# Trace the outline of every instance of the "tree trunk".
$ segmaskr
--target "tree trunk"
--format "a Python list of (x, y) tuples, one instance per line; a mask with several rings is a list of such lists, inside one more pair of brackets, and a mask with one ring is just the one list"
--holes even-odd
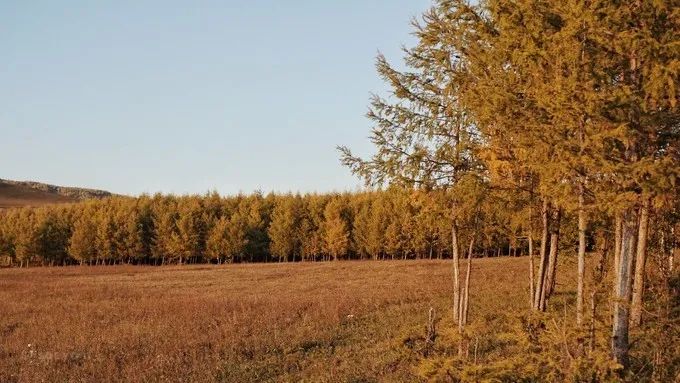
[(622, 216), (620, 212), (615, 213), (615, 232), (614, 255), (613, 269), (614, 271), (614, 289), (613, 293), (616, 294), (616, 287), (618, 284), (618, 271), (620, 262), (620, 258), (622, 238)]
[(550, 238), (550, 248), (546, 281), (540, 309), (545, 311), (547, 301), (554, 291), (556, 278), (557, 260), (559, 240), (559, 229), (561, 217), (561, 208), (556, 208), (554, 220), (552, 227)]
[(464, 294), (462, 297), (462, 305), (460, 324), (461, 322), (464, 327), (467, 323), (468, 313), (469, 291), (470, 280), (471, 270), (471, 260), (474, 247), (475, 238), (474, 233), (470, 241), (467, 257), (467, 262), (465, 282), (464, 289)]
[(642, 302), (644, 287), (644, 278), (646, 259), (646, 252), (648, 228), (650, 203), (650, 198), (645, 198), (641, 207), (636, 256), (631, 308), (631, 326), (638, 326), (641, 324)]
[(453, 268), (454, 286), (453, 307), (453, 311), (454, 321), (459, 321), (460, 288), (459, 256), (458, 243), (458, 239), (457, 226), (455, 221), (453, 222), (451, 231), (452, 237), (452, 248)]
[(612, 339), (612, 353), (616, 362), (622, 365), (626, 368), (628, 364), (628, 356), (629, 308), (631, 292), (631, 287), (630, 278), (635, 249), (637, 223), (632, 209), (629, 209), (624, 212), (622, 219), (622, 237), (619, 263), (616, 272), (617, 275), (614, 299)]
[(578, 239), (579, 243), (578, 248), (578, 259), (577, 282), (576, 317), (576, 322), (579, 327), (583, 324), (584, 305), (584, 282), (585, 262), (586, 240), (586, 227), (584, 186), (582, 182), (579, 185), (579, 192), (578, 201), (579, 205), (578, 216)]
[(547, 246), (549, 226), (549, 206), (546, 198), (544, 199), (542, 209), (542, 232), (540, 252), (540, 257), (538, 275), (537, 285), (534, 291), (534, 310), (541, 310), (541, 303), (543, 300), (544, 289), (546, 278), (548, 262), (547, 251)]
[(545, 289), (545, 299), (546, 301), (553, 292), (555, 287), (557, 255), (558, 250), (559, 238), (559, 233), (553, 232), (550, 236), (550, 246), (547, 275), (547, 279)]
[(589, 352), (592, 353), (595, 347), (595, 325), (596, 315), (597, 295), (594, 289), (590, 294), (590, 315), (589, 338)]
[(463, 357), (463, 352), (466, 347), (464, 340), (464, 328), (467, 322), (467, 312), (469, 293), (469, 288), (471, 268), (471, 257), (474, 244), (474, 234), (470, 241), (467, 258), (466, 276), (465, 283), (460, 292), (459, 304), (457, 320), (458, 322), (458, 331), (460, 338), (458, 348), (458, 356)]
[(533, 256), (533, 240), (531, 232), (528, 237), (529, 255), (529, 288), (530, 292), (529, 297), (529, 303), (531, 308), (533, 306), (534, 296), (534, 282), (535, 278), (534, 273), (534, 268), (535, 268)]

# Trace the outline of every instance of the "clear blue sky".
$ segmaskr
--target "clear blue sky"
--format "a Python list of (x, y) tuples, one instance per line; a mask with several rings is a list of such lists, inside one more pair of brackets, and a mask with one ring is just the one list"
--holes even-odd
[(429, 0), (372, 0), (108, 1), (6, 1), (0, 3), (0, 178), (43, 181), (57, 184), (101, 188), (120, 193), (200, 193), (214, 189), (223, 194), (255, 191), (338, 191), (354, 189), (362, 183), (340, 165), (335, 146), (342, 143), (365, 155), (372, 151), (368, 138), (370, 123), (365, 117), (370, 92), (385, 93), (385, 87), (374, 71), (374, 58), (379, 49), (393, 62), (401, 62), (401, 45), (412, 45), (410, 19), (429, 7)]

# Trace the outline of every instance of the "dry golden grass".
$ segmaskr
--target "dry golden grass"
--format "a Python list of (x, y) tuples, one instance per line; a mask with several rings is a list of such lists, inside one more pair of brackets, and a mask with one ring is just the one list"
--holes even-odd
[[(392, 262), (354, 262), (163, 267), (121, 266), (18, 269), (0, 270), (0, 381), (129, 381), (133, 382), (176, 381), (225, 381), (229, 382), (272, 381), (356, 382), (417, 380), (414, 370), (420, 355), (408, 342), (416, 334), (424, 334), (428, 307), (433, 306), (443, 318), (439, 328), (451, 327), (450, 299), (452, 290), (451, 261), (396, 261)], [(527, 258), (477, 259), (473, 264), (471, 319), (503, 311), (524, 309), (527, 305)]]

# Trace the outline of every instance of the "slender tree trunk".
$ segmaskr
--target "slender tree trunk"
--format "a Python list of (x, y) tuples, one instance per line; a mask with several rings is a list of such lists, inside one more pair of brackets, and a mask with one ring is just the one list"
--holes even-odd
[(471, 268), (471, 257), (474, 244), (474, 234), (470, 241), (467, 258), (467, 263), (465, 285), (461, 287), (459, 302), (458, 313), (457, 317), (458, 331), (460, 338), (458, 348), (458, 356), (462, 357), (464, 352), (465, 344), (463, 336), (464, 334), (464, 329), (467, 322), (467, 312), (469, 293), (469, 288)]
[(454, 287), (453, 306), (454, 312), (453, 310), (454, 321), (459, 321), (460, 287), (460, 281), (459, 258), (458, 240), (457, 225), (455, 221), (452, 225), (452, 229), (451, 233), (452, 237), (452, 247), (453, 269)]
[(529, 288), (530, 292), (529, 297), (529, 303), (530, 307), (533, 307), (534, 295), (535, 288), (534, 285), (535, 278), (534, 273), (534, 267), (535, 269), (533, 254), (533, 240), (532, 235), (533, 234), (529, 233), (528, 239), (529, 245), (528, 243), (529, 249)]
[(672, 247), (668, 260), (668, 268), (670, 273), (672, 273), (674, 269), (674, 259), (676, 254), (680, 254), (680, 248), (678, 248), (674, 247), (673, 249)]
[(646, 253), (648, 230), (650, 202), (650, 198), (644, 198), (640, 211), (640, 218), (638, 236), (636, 255), (634, 279), (633, 284), (631, 310), (631, 326), (635, 327), (641, 325), (642, 311), (642, 301), (644, 289), (644, 278), (646, 259)]
[(534, 291), (534, 310), (540, 310), (544, 294), (548, 263), (547, 248), (549, 225), (549, 205), (547, 199), (544, 199), (542, 209), (542, 232), (540, 252), (540, 256), (537, 285)]
[(590, 315), (589, 338), (589, 351), (591, 354), (594, 350), (595, 344), (595, 323), (596, 315), (597, 297), (597, 293), (594, 289), (590, 294)]
[(542, 311), (546, 309), (546, 305), (547, 301), (552, 294), (555, 286), (559, 240), (559, 229), (561, 217), (561, 209), (557, 208), (555, 211), (554, 221), (550, 236), (550, 248), (546, 282), (544, 286), (544, 291), (540, 308)]
[(628, 341), (629, 323), (629, 307), (631, 295), (631, 286), (630, 279), (635, 249), (637, 223), (635, 215), (632, 209), (629, 209), (624, 212), (622, 219), (622, 238), (620, 252), (620, 258), (617, 270), (616, 286), (614, 298), (612, 340), (612, 353), (616, 362), (620, 363), (625, 369), (628, 365), (628, 353), (629, 345)]
[(549, 256), (548, 271), (547, 280), (545, 288), (546, 291), (545, 296), (546, 301), (553, 293), (555, 286), (556, 273), (557, 265), (557, 257), (559, 241), (559, 233), (553, 232), (550, 236), (550, 247)]
[(468, 314), (469, 291), (471, 270), (471, 263), (472, 255), (474, 247), (475, 237), (473, 233), (472, 239), (471, 237), (467, 256), (467, 262), (465, 282), (464, 289), (464, 293), (462, 301), (461, 319), (460, 321), (464, 327), (467, 324)]
[(576, 322), (579, 327), (583, 325), (584, 307), (584, 284), (585, 262), (586, 240), (586, 227), (584, 186), (582, 182), (579, 185), (579, 192), (578, 201), (579, 205), (578, 216), (578, 239), (579, 243), (578, 248), (578, 260), (577, 283)]
[(616, 289), (619, 283), (618, 279), (619, 275), (618, 271), (619, 269), (620, 259), (622, 240), (622, 225), (623, 219), (621, 213), (617, 212), (615, 215), (615, 232), (614, 255), (613, 267), (614, 273), (614, 282), (613, 286), (614, 288), (613, 293), (616, 294)]

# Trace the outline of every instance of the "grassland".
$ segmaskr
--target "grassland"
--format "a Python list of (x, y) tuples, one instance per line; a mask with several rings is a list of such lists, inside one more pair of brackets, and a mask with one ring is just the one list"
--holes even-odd
[[(237, 382), (260, 381), (369, 382), (376, 381), (416, 381), (414, 371), (421, 355), (414, 344), (424, 332), (428, 308), (433, 306), (441, 318), (439, 329), (451, 328), (450, 298), (452, 289), (450, 261), (397, 261), (393, 262), (349, 262), (166, 267), (120, 266), (102, 267), (66, 267), (0, 270), (0, 382), (70, 381), (120, 381), (143, 382), (166, 381), (214, 381)], [(473, 264), (471, 320), (503, 311), (524, 309), (528, 304), (526, 285), (527, 258), (477, 259)], [(560, 279), (558, 289), (564, 293), (566, 287)]]

